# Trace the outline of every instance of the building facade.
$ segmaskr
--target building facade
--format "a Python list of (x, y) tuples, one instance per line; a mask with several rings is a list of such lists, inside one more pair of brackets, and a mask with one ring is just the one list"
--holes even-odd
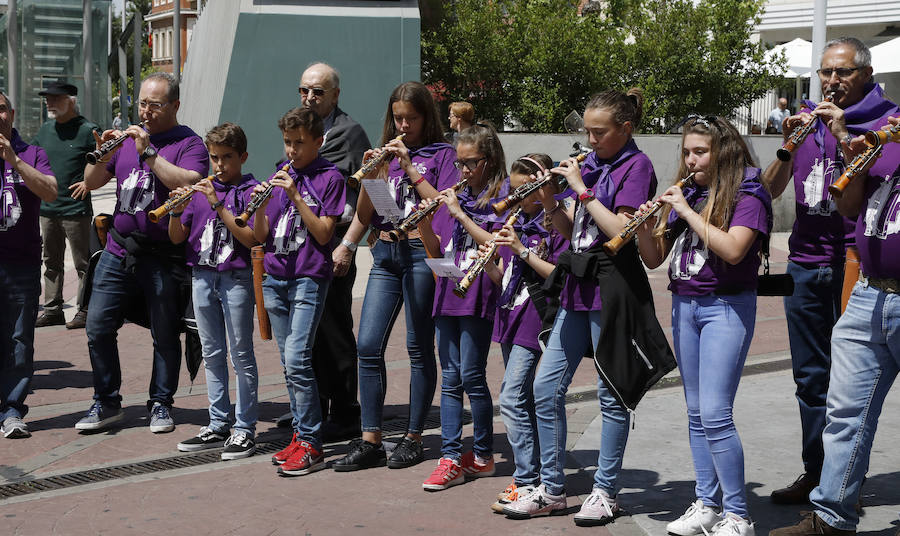
[(174, 30), (174, 9), (176, 1), (180, 2), (180, 32), (181, 36), (180, 45), (180, 73), (183, 69), (194, 28), (203, 3), (201, 0), (152, 0), (151, 12), (145, 17), (145, 21), (149, 24), (151, 41), (152, 62), (154, 69), (172, 73), (173, 69), (175, 40)]

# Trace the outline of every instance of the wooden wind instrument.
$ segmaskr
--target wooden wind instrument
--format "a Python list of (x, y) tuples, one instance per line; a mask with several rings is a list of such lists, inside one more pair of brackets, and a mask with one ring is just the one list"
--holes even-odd
[[(791, 160), (793, 152), (801, 145), (806, 138), (816, 127), (817, 117), (813, 116), (811, 119), (794, 130), (791, 135), (781, 148), (777, 150), (776, 155), (779, 160), (786, 162)], [(825, 102), (833, 102), (834, 97), (834, 93), (830, 93), (825, 96)]]
[[(411, 230), (423, 219), (437, 209), (444, 202), (439, 198), (435, 198), (424, 207), (415, 211), (401, 221), (396, 228), (389, 231), (389, 235), (392, 241), (396, 241), (404, 237)], [(467, 183), (468, 178), (463, 178), (452, 187), (455, 192), (459, 192)]]
[(251, 257), (253, 280), (253, 285), (260, 335), (263, 340), (271, 340), (272, 336), (270, 320), (264, 305), (263, 283), (264, 275), (264, 253), (263, 246), (259, 245), (251, 248)]
[[(153, 223), (157, 223), (161, 218), (173, 211), (183, 204), (189, 202), (197, 191), (193, 189), (183, 194), (171, 197), (161, 206), (148, 212), (147, 215), (148, 219)], [(203, 181), (211, 181), (222, 172), (218, 172), (215, 174), (200, 180)]]
[[(483, 271), (486, 265), (495, 254), (499, 246), (496, 242), (496, 238), (499, 233), (499, 230), (489, 243), (489, 248), (486, 254), (479, 256), (470, 268), (459, 281), (453, 291), (457, 297), (464, 298), (470, 286)], [(505, 221), (505, 225), (510, 225), (514, 224), (522, 210), (522, 206), (517, 206), (510, 214)]]
[(852, 161), (850, 165), (846, 167), (842, 175), (832, 184), (827, 188), (834, 198), (841, 198), (844, 190), (854, 178), (870, 169), (881, 155), (886, 144), (890, 142), (900, 142), (900, 125), (892, 127), (888, 130), (872, 130), (865, 133), (865, 142), (868, 147)]
[[(555, 175), (548, 172), (533, 182), (527, 182), (518, 187), (504, 199), (491, 205), (496, 215), (501, 215), (511, 208), (517, 205), (529, 196), (549, 183), (553, 180), (560, 182), (560, 191), (565, 188), (565, 178), (560, 175)], [(591, 152), (579, 152), (573, 156), (580, 165)]]
[[(235, 218), (235, 224), (239, 227), (246, 227), (249, 220), (252, 216), (260, 207), (272, 194), (274, 190), (274, 185), (270, 182), (268, 182), (265, 189), (254, 197), (248, 204), (246, 209), (242, 214)], [(280, 170), (286, 172), (291, 168), (292, 160), (290, 160), (284, 164)]]
[[(392, 154), (387, 152), (382, 152), (376, 157), (372, 158), (368, 161), (358, 170), (347, 179), (348, 186), (354, 189), (358, 187), (363, 177), (364, 177), (384, 162)], [(390, 141), (402, 140), (406, 134), (404, 133), (399, 135)]]

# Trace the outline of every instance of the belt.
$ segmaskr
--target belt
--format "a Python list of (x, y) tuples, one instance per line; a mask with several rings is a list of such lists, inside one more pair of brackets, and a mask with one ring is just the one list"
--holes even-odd
[[(408, 233), (404, 235), (400, 236), (396, 242), (412, 239), (421, 239), (421, 232), (417, 229), (413, 229)], [(383, 241), (392, 243), (396, 241), (391, 238), (391, 236), (388, 231), (379, 231), (378, 238)]]
[(893, 278), (873, 278), (865, 276), (861, 271), (859, 277), (859, 281), (869, 286), (872, 286), (890, 294), (900, 294), (900, 280)]

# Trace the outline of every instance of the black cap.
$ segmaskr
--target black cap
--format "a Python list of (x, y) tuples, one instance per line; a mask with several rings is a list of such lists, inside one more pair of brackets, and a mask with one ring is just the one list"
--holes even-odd
[(45, 89), (39, 92), (39, 96), (58, 95), (64, 95), (77, 96), (77, 87), (68, 83), (63, 80), (58, 80), (49, 83)]

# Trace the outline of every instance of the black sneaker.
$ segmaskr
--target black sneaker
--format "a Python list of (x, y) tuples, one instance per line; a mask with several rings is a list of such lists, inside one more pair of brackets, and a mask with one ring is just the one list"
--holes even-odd
[(338, 472), (348, 472), (375, 467), (384, 466), (386, 462), (386, 455), (382, 444), (374, 444), (361, 439), (357, 439), (350, 442), (350, 450), (347, 455), (333, 463), (333, 469)]
[(424, 461), (423, 443), (405, 436), (393, 451), (387, 463), (388, 467), (394, 469), (407, 468), (418, 464)]
[(177, 449), (182, 452), (190, 452), (209, 449), (222, 447), (229, 438), (228, 433), (216, 431), (208, 427), (204, 426), (200, 430), (197, 436), (181, 442), (177, 444)]
[(254, 454), (256, 450), (255, 441), (250, 435), (242, 431), (236, 431), (229, 437), (225, 443), (225, 447), (221, 455), (221, 460), (234, 460), (248, 457)]

